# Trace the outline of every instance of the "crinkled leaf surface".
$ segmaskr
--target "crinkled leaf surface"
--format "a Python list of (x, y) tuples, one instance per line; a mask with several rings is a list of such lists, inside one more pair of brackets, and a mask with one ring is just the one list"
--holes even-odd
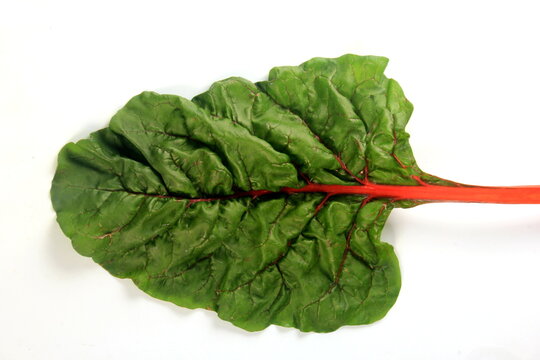
[[(282, 188), (300, 188), (308, 183), (354, 185), (366, 179), (374, 183), (398, 185), (416, 185), (418, 180), (435, 184), (443, 181), (423, 173), (416, 165), (404, 129), (413, 109), (397, 82), (383, 75), (387, 60), (381, 57), (346, 55), (335, 59), (315, 58), (299, 66), (273, 68), (267, 81), (254, 84), (242, 78), (230, 78), (214, 83), (209, 90), (190, 101), (178, 96), (145, 92), (133, 98), (112, 118), (109, 127), (91, 134), (89, 139), (67, 144), (60, 153), (51, 193), (59, 224), (80, 254), (91, 257), (114, 276), (132, 279), (138, 287), (152, 296), (189, 308), (204, 308), (216, 311), (221, 318), (250, 331), (261, 330), (271, 324), (297, 328), (303, 331), (329, 332), (343, 325), (367, 324), (382, 318), (395, 302), (401, 285), (398, 262), (391, 246), (380, 241), (381, 230), (392, 208), (408, 206), (412, 203), (382, 199), (371, 200), (361, 195), (343, 195), (327, 197), (322, 193), (287, 193)], [(256, 190), (268, 190), (259, 197)]]

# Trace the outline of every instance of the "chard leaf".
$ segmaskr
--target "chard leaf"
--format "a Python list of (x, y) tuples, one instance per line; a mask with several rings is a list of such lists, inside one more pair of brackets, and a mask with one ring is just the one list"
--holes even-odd
[(79, 254), (91, 257), (114, 276), (130, 279), (149, 295), (189, 308), (203, 308), (216, 311), (219, 317), (247, 330), (256, 331), (273, 324), (318, 332), (332, 331), (344, 325), (368, 324), (382, 318), (395, 303), (401, 285), (398, 262), (391, 245), (380, 241), (381, 230), (392, 209), (417, 204), (403, 196), (369, 195), (373, 183), (393, 187), (457, 186), (453, 183), (422, 173), (414, 160), (405, 129), (413, 108), (396, 81), (385, 77), (386, 57), (346, 55), (335, 59), (315, 58), (297, 67), (278, 67), (271, 70), (268, 80), (255, 84), (238, 77), (215, 82), (209, 90), (190, 101), (178, 96), (145, 92), (131, 99), (112, 119), (109, 126), (76, 143), (69, 143), (61, 150), (50, 196), (61, 227)]

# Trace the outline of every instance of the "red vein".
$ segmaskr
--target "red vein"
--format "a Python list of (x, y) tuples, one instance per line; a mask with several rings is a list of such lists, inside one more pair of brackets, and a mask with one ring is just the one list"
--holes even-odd
[(336, 155), (335, 154), (335, 158), (338, 162), (341, 168), (350, 176), (355, 179), (358, 183), (363, 184), (367, 183), (367, 173), (365, 174), (365, 178), (366, 180), (361, 179), (353, 173), (352, 172), (343, 161), (340, 156)]
[(333, 194), (331, 193), (327, 193), (325, 197), (323, 199), (317, 206), (315, 209), (314, 213), (317, 214), (324, 206), (328, 200)]

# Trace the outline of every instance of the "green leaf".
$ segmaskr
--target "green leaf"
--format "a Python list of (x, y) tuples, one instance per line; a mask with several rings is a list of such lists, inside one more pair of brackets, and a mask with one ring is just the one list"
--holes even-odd
[(400, 289), (399, 264), (391, 246), (380, 241), (381, 230), (392, 208), (413, 206), (414, 202), (363, 195), (343, 195), (313, 191), (300, 192), (290, 191), (312, 184), (363, 186), (369, 183), (412, 186), (421, 183), (452, 185), (448, 182), (423, 173), (414, 160), (405, 128), (413, 109), (397, 82), (383, 75), (387, 60), (381, 57), (346, 55), (335, 59), (315, 58), (297, 67), (278, 67), (271, 70), (268, 80), (255, 84), (241, 78), (230, 78), (214, 83), (209, 90), (190, 101), (178, 96), (145, 92), (133, 98), (112, 119), (109, 126), (76, 143), (69, 143), (61, 150), (51, 192), (52, 201), (60, 226), (80, 254), (91, 257), (114, 276), (132, 279), (138, 287), (152, 296), (186, 307), (214, 310), (221, 318), (250, 331), (262, 330), (271, 324), (297, 328), (303, 331), (329, 332), (345, 325), (367, 324), (382, 318), (394, 304)]

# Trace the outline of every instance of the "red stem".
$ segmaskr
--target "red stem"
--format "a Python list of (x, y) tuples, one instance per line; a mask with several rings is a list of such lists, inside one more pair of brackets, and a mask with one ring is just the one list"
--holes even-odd
[(281, 191), (288, 193), (311, 192), (320, 192), (334, 195), (343, 194), (352, 194), (365, 195), (371, 198), (390, 198), (396, 200), (417, 200), (443, 202), (465, 202), (488, 203), (515, 204), (540, 204), (540, 186), (493, 187), (468, 186), (456, 187), (442, 186), (425, 184), (416, 186), (382, 185), (371, 183), (357, 186), (341, 185), (328, 185), (310, 184), (298, 189), (292, 188), (283, 188)]
[(434, 185), (425, 183), (415, 186), (389, 185), (381, 185), (367, 182), (362, 185), (327, 185), (310, 183), (301, 188), (284, 187), (278, 192), (266, 190), (253, 190), (222, 197), (190, 199), (190, 205), (197, 202), (221, 200), (243, 197), (257, 197), (274, 193), (326, 193), (325, 201), (332, 195), (365, 195), (367, 199), (384, 198), (395, 200), (415, 200), (437, 202), (460, 202), (514, 204), (540, 204), (540, 186), (491, 187), (463, 185), (454, 187)]

